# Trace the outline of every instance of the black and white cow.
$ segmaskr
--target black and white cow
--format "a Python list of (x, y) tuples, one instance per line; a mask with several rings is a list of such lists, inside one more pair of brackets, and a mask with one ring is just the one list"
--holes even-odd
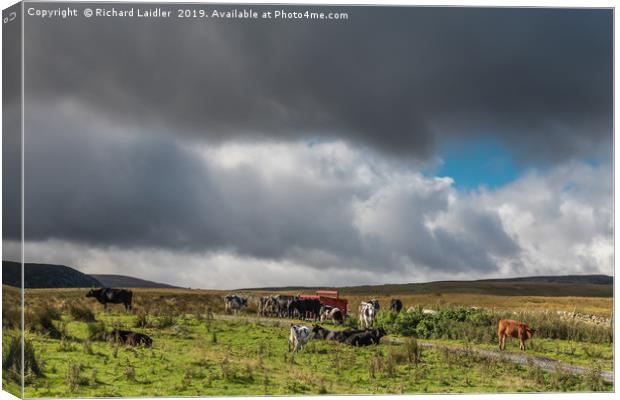
[(312, 335), (312, 331), (308, 326), (298, 325), (292, 324), (290, 330), (288, 341), (288, 348), (289, 352), (291, 351), (296, 352), (302, 349), (304, 345), (308, 343)]
[(100, 303), (104, 306), (104, 310), (108, 311), (107, 310), (107, 303), (118, 304), (123, 304), (126, 311), (132, 310), (132, 300), (133, 294), (131, 290), (122, 289), (106, 288), (100, 288), (98, 289), (91, 289), (84, 297), (93, 297)]
[(359, 308), (359, 319), (361, 327), (367, 329), (372, 327), (375, 319), (379, 310), (377, 306), (378, 302), (374, 303), (372, 299), (371, 301), (367, 302), (361, 302)]
[(224, 297), (225, 304), (225, 312), (228, 313), (230, 312), (236, 314), (238, 313), (238, 311), (247, 306), (247, 299), (236, 294), (228, 295)]
[(342, 324), (344, 321), (343, 312), (338, 308), (327, 305), (323, 305), (320, 310), (320, 322), (323, 322), (327, 320), (331, 320), (335, 324)]

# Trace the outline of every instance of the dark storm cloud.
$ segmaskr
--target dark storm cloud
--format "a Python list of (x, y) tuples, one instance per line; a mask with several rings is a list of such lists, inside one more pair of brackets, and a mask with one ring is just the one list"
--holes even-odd
[[(25, 228), (27, 241), (34, 243), (50, 240), (93, 248), (145, 252), (149, 249), (171, 251), (182, 255), (224, 252), (254, 259), (293, 263), (308, 268), (382, 272), (405, 272), (411, 265), (436, 271), (460, 271), (466, 268), (486, 273), (494, 269), (494, 257), (515, 256), (519, 247), (507, 236), (494, 214), (478, 212), (463, 218), (470, 234), (460, 235), (441, 229), (432, 232), (425, 222), (450, 209), (448, 199), (452, 190), (447, 180), (424, 178), (418, 173), (406, 173), (401, 183), (390, 183), (395, 170), (380, 163), (374, 164), (342, 143), (315, 145), (266, 143), (226, 147), (207, 146), (202, 150), (181, 144), (169, 136), (135, 131), (122, 125), (106, 124), (72, 104), (47, 108), (40, 104), (26, 125), (25, 149)], [(26, 253), (29, 261), (42, 261), (37, 254), (29, 244)]]
[(519, 160), (553, 162), (610, 151), (612, 115), (612, 14), (610, 10), (489, 9), (341, 7), (351, 15), (345, 22), (196, 20), (149, 21), (113, 19), (45, 20), (27, 18), (26, 45), (27, 99), (50, 101), (69, 98), (87, 105), (106, 117), (140, 126), (155, 123), (176, 134), (220, 140), (273, 137), (287, 139), (337, 137), (405, 157), (429, 158), (443, 135), (494, 135), (513, 148)]
[[(465, 274), (469, 277), (524, 271), (561, 271), (563, 267), (609, 270), (611, 181), (594, 178), (609, 165), (569, 170), (549, 189), (551, 180), (534, 176), (492, 192), (460, 193), (449, 178), (424, 177), (401, 158), (432, 159), (445, 136), (492, 135), (516, 151), (524, 163), (557, 163), (550, 170), (561, 169), (571, 158), (600, 155), (601, 148), (611, 152), (611, 12), (600, 10), (365, 8), (346, 7), (351, 19), (342, 22), (266, 21), (155, 21), (111, 19), (26, 20), (25, 219), (27, 261), (87, 263), (91, 272), (121, 271), (138, 263), (154, 277), (164, 276), (174, 265), (192, 286), (195, 272), (202, 271), (201, 286), (213, 281), (235, 287), (231, 269), (261, 281), (279, 276), (278, 282), (294, 284), (310, 273), (319, 282), (331, 283), (330, 274), (316, 274), (316, 268), (339, 274), (338, 283), (369, 282)], [(560, 185), (576, 179), (571, 191)]]

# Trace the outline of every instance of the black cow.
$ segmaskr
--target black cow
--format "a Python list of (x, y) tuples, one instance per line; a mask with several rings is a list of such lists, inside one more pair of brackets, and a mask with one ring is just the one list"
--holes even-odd
[(382, 327), (377, 329), (369, 329), (363, 332), (354, 334), (346, 339), (345, 343), (355, 346), (368, 346), (374, 344), (376, 345), (379, 344), (381, 337), (386, 336), (386, 332)]
[(392, 299), (390, 303), (390, 310), (396, 313), (397, 315), (402, 310), (403, 306), (403, 305), (400, 299)]
[(332, 330), (326, 329), (318, 325), (314, 325), (312, 329), (313, 337), (317, 339), (334, 340), (340, 342), (345, 342), (347, 338), (353, 335), (364, 332), (363, 330), (355, 329), (336, 330)]
[(151, 347), (153, 341), (148, 335), (136, 332), (124, 330), (114, 329), (104, 337), (108, 340), (116, 341), (125, 345), (135, 346), (142, 345), (146, 347)]
[(300, 319), (305, 320), (306, 318), (319, 319), (321, 304), (319, 299), (310, 298), (312, 299), (298, 299), (292, 300), (289, 304), (289, 312), (297, 312)]
[(101, 288), (99, 289), (92, 289), (87, 293), (85, 297), (92, 297), (97, 299), (99, 303), (103, 304), (105, 310), (107, 310), (107, 303), (118, 304), (122, 303), (125, 307), (126, 311), (132, 310), (132, 300), (133, 294), (131, 290), (122, 289), (106, 288)]

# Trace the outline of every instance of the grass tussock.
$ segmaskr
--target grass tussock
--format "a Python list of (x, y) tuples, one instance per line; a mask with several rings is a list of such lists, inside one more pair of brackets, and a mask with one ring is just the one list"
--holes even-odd
[(72, 318), (76, 321), (87, 322), (96, 322), (95, 316), (92, 310), (85, 306), (75, 305), (77, 304), (71, 304), (69, 307), (69, 313)]

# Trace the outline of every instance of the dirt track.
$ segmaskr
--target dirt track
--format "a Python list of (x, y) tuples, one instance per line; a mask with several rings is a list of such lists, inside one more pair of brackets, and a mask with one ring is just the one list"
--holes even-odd
[[(558, 367), (573, 374), (583, 375), (589, 372), (589, 368), (570, 364), (554, 359), (530, 354), (486, 349), (474, 347), (466, 347), (455, 345), (448, 345), (432, 343), (422, 341), (418, 341), (421, 348), (445, 349), (456, 352), (471, 353), (487, 358), (499, 359), (509, 361), (521, 365), (526, 365), (530, 362), (538, 366), (545, 371), (551, 372), (555, 371)], [(601, 377), (608, 381), (613, 382), (613, 372), (607, 371), (601, 371)], [(387, 342), (401, 344), (402, 340), (394, 338), (388, 338)]]
[[(466, 353), (472, 353), (487, 358), (491, 358), (504, 360), (521, 365), (526, 365), (530, 362), (538, 366), (543, 370), (549, 372), (555, 371), (558, 367), (566, 371), (574, 374), (583, 375), (589, 372), (588, 368), (581, 366), (566, 363), (555, 359), (523, 353), (485, 349), (476, 347), (469, 347), (465, 348), (464, 346), (439, 344), (418, 340), (418, 342), (422, 348), (441, 349), (446, 349), (450, 351)], [(288, 327), (291, 325), (291, 321), (278, 319), (254, 317), (245, 315), (238, 317), (227, 315), (216, 315), (216, 318), (229, 320), (236, 319), (244, 319), (262, 325)], [(613, 382), (613, 372), (609, 371), (601, 371), (601, 377), (608, 381)], [(403, 340), (396, 338), (386, 338), (381, 341), (396, 344), (402, 344)]]

